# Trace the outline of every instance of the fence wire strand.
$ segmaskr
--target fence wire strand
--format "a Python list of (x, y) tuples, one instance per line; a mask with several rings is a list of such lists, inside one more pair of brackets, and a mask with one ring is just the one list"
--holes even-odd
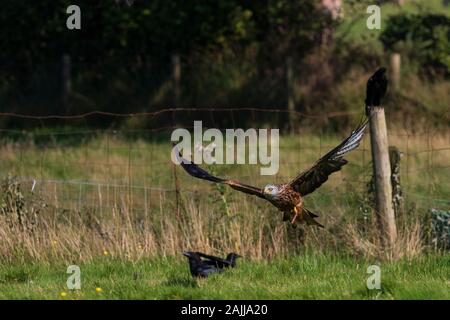
[[(210, 187), (176, 172), (180, 169), (172, 167), (169, 156), (170, 143), (161, 140), (155, 133), (169, 133), (174, 129), (179, 128), (180, 124), (169, 125), (161, 123), (149, 128), (121, 128), (117, 129), (89, 128), (87, 118), (95, 116), (121, 118), (155, 118), (168, 113), (174, 122), (180, 119), (176, 114), (187, 113), (192, 117), (195, 112), (206, 113), (211, 127), (220, 128), (224, 111), (228, 114), (235, 129), (243, 111), (250, 112), (250, 123), (257, 123), (258, 114), (288, 114), (287, 109), (234, 108), (169, 108), (152, 112), (130, 113), (117, 113), (94, 111), (76, 115), (30, 115), (11, 113), (0, 113), (0, 118), (11, 118), (35, 120), (40, 122), (40, 130), (0, 128), (0, 132), (3, 137), (0, 156), (5, 168), (0, 174), (4, 179), (9, 173), (28, 187), (30, 192), (37, 193), (47, 200), (52, 199), (52, 204), (61, 207), (74, 206), (80, 211), (82, 207), (93, 206), (102, 211), (116, 206), (123, 200), (133, 209), (148, 213), (152, 205), (158, 205), (154, 198), (166, 193), (173, 193), (176, 197), (178, 216), (180, 196), (193, 194)], [(412, 131), (407, 129), (389, 130), (389, 137), (402, 153), (402, 180), (407, 189), (403, 190), (405, 201), (425, 200), (429, 206), (450, 204), (450, 200), (434, 194), (437, 172), (450, 169), (445, 160), (450, 158), (450, 139), (440, 138), (438, 130), (429, 127), (424, 131)], [(325, 127), (321, 126), (314, 136), (319, 139), (317, 143), (306, 140), (314, 133), (299, 125), (295, 135), (287, 135), (295, 145), (280, 145), (280, 174), (275, 177), (259, 177), (249, 165), (236, 178), (243, 179), (252, 184), (272, 181), (281, 182), (289, 179), (285, 171), (288, 166), (291, 174), (314, 163), (308, 159), (304, 160), (302, 154), (313, 152), (317, 159), (334, 146)], [(343, 170), (352, 170), (351, 178), (340, 173), (342, 182), (349, 185), (353, 191), (365, 192), (370, 175), (370, 147), (364, 139), (361, 146), (352, 153), (350, 163)], [(359, 112), (338, 112), (311, 114), (295, 111), (295, 115), (301, 118), (328, 120), (332, 118), (345, 118), (359, 116)], [(46, 130), (45, 120), (59, 120), (66, 125), (72, 120), (83, 120), (85, 128)], [(419, 194), (412, 175), (426, 180), (426, 191)], [(342, 190), (326, 189), (320, 192), (322, 196), (342, 193)], [(226, 166), (226, 170), (220, 169), (220, 174), (231, 175), (235, 172), (232, 166)], [(333, 135), (334, 140), (342, 138), (346, 133)], [(422, 139), (425, 147), (414, 146)], [(434, 142), (435, 137), (441, 140), (437, 147)], [(186, 125), (181, 127), (192, 130), (193, 125)], [(282, 159), (290, 152), (290, 159)], [(293, 161), (292, 154), (297, 155)]]

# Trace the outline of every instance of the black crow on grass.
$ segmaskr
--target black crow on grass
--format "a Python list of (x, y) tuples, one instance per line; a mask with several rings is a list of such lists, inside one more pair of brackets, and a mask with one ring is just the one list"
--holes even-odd
[(184, 252), (183, 255), (185, 255), (189, 260), (189, 262), (190, 272), (193, 277), (207, 277), (212, 274), (217, 273), (223, 272), (223, 269), (217, 267), (209, 264), (202, 260), (200, 256), (197, 252)]

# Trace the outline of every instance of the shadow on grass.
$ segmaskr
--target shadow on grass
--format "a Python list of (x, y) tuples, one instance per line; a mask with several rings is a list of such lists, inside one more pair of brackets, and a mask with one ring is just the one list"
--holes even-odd
[(199, 287), (197, 281), (193, 279), (189, 278), (175, 277), (171, 277), (173, 278), (169, 278), (167, 281), (163, 282), (163, 285), (168, 286), (179, 286), (191, 288), (197, 288)]
[(380, 289), (373, 289), (371, 290), (367, 288), (361, 289), (356, 291), (356, 294), (367, 299), (377, 300), (379, 299), (386, 300), (390, 300), (394, 299), (394, 284), (392, 283), (388, 283), (386, 284), (382, 284)]

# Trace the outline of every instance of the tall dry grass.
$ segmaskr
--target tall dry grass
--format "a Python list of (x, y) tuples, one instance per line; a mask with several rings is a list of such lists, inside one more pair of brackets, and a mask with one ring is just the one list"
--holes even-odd
[[(434, 197), (442, 201), (448, 192), (449, 173), (445, 168), (450, 162), (448, 134), (424, 135), (412, 135), (405, 139), (402, 131), (391, 131), (390, 142), (405, 153), (402, 163), (402, 179), (407, 207), (398, 220), (399, 235), (396, 246), (390, 250), (381, 249), (378, 233), (372, 210), (367, 202), (367, 185), (371, 172), (367, 137), (359, 149), (347, 156), (350, 163), (313, 194), (305, 199), (308, 208), (318, 213), (325, 230), (301, 226), (295, 229), (281, 221), (281, 213), (263, 201), (192, 178), (177, 168), (180, 192), (178, 200), (174, 191), (173, 168), (167, 158), (170, 147), (164, 144), (141, 141), (129, 141), (111, 137), (96, 137), (78, 145), (41, 147), (30, 143), (4, 143), (0, 148), (0, 159), (5, 170), (14, 174), (18, 178), (5, 180), (0, 198), (0, 259), (7, 261), (51, 261), (55, 259), (70, 261), (86, 261), (102, 255), (134, 260), (144, 257), (171, 256), (186, 250), (199, 250), (216, 254), (236, 251), (248, 258), (257, 260), (289, 255), (305, 250), (327, 252), (342, 252), (358, 256), (386, 259), (414, 257), (427, 248), (428, 209), (432, 206), (446, 207), (446, 202), (433, 202)], [(339, 137), (330, 137), (305, 134), (301, 136), (282, 137), (280, 153), (280, 177), (261, 177), (254, 166), (222, 166), (217, 174), (241, 179), (255, 185), (283, 181), (310, 165), (322, 154), (339, 141)]]
[(348, 248), (353, 248), (355, 254), (366, 257), (384, 259), (382, 260), (411, 259), (421, 254), (426, 249), (427, 245), (423, 232), (424, 226), (420, 221), (417, 220), (404, 223), (397, 228), (397, 238), (393, 247), (385, 247), (380, 236), (379, 231), (374, 224), (368, 233), (362, 233), (358, 226), (353, 223), (349, 223), (345, 228), (345, 232), (343, 232), (343, 238)]
[[(410, 258), (421, 254), (426, 246), (422, 223), (418, 220), (403, 222), (399, 227), (398, 238), (395, 247), (387, 250), (381, 246), (378, 230), (373, 220), (362, 223), (356, 219), (347, 219), (343, 221), (332, 216), (324, 217), (323, 222), (328, 227), (324, 230), (301, 226), (295, 229), (282, 221), (278, 213), (259, 212), (254, 202), (245, 200), (229, 204), (231, 215), (218, 211), (216, 206), (206, 203), (199, 203), (197, 198), (182, 197), (180, 215), (174, 214), (175, 206), (161, 194), (159, 212), (144, 217), (129, 210), (124, 199), (121, 206), (112, 208), (111, 215), (103, 218), (95, 212), (88, 209), (79, 212), (58, 209), (51, 206), (39, 205), (39, 201), (25, 201), (21, 207), (13, 206), (9, 208), (4, 207), (0, 216), (0, 251), (1, 259), (7, 261), (52, 261), (56, 259), (64, 261), (85, 261), (103, 255), (132, 260), (144, 257), (172, 256), (186, 250), (197, 250), (219, 254), (234, 251), (254, 260), (267, 259), (294, 254), (304, 250), (347, 253), (360, 257), (385, 259)], [(11, 197), (21, 197), (19, 188), (17, 193)], [(14, 199), (8, 203), (12, 204), (18, 199)], [(33, 206), (40, 206), (38, 210)]]
[[(174, 215), (174, 205), (161, 194), (160, 203), (160, 212), (151, 214), (145, 218), (130, 211), (124, 199), (121, 206), (113, 208), (109, 216), (101, 218), (99, 214), (88, 209), (80, 212), (61, 210), (48, 206), (41, 212), (31, 228), (23, 228), (22, 225), (28, 225), (31, 217), (28, 213), (30, 208), (36, 205), (35, 201), (27, 203), (21, 208), (11, 207), (4, 210), (0, 216), (0, 254), (3, 260), (31, 260), (50, 261), (54, 259), (85, 261), (100, 255), (106, 255), (126, 259), (138, 259), (142, 257), (151, 257), (176, 255), (185, 250), (198, 250), (215, 253), (237, 251), (250, 258), (257, 259), (285, 254), (294, 244), (288, 240), (287, 227), (281, 223), (270, 227), (259, 214), (248, 214), (244, 218), (237, 215), (230, 216), (216, 212), (216, 207), (206, 204), (198, 204), (195, 199), (186, 198), (182, 200), (182, 211), (178, 217)], [(250, 203), (243, 201), (239, 210), (254, 211)], [(232, 204), (231, 210), (236, 210), (236, 204)], [(23, 222), (16, 218), (21, 216)]]

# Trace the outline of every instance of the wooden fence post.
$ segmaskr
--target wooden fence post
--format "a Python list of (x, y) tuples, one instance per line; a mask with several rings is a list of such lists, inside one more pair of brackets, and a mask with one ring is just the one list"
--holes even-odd
[(62, 83), (61, 100), (62, 108), (63, 108), (65, 115), (69, 113), (70, 106), (71, 84), (71, 58), (69, 54), (64, 54), (62, 58), (62, 66), (61, 71)]
[(400, 165), (402, 154), (398, 148), (394, 146), (389, 146), (389, 156), (391, 167), (391, 180), (392, 190), (393, 206), (396, 219), (403, 215), (404, 211), (404, 202), (403, 195), (400, 178)]
[(395, 52), (391, 54), (390, 59), (390, 65), (391, 75), (390, 77), (392, 81), (392, 87), (394, 91), (398, 91), (400, 89), (401, 81), (401, 57), (400, 53)]
[(176, 207), (176, 216), (178, 220), (178, 222), (181, 222), (180, 205), (180, 190), (179, 181), (177, 175), (176, 167), (175, 163), (172, 163), (173, 176), (174, 180), (175, 195)]
[(180, 92), (181, 72), (181, 68), (180, 57), (178, 54), (174, 54), (173, 56), (172, 54), (172, 69), (173, 87), (174, 101), (174, 105), (175, 107), (179, 107), (180, 101)]
[(296, 126), (295, 125), (296, 120), (295, 109), (294, 88), (293, 61), (292, 57), (287, 57), (286, 62), (286, 70), (287, 92), (287, 103), (289, 122), (289, 129), (292, 134)]
[(371, 146), (375, 183), (376, 216), (380, 230), (380, 234), (383, 245), (391, 249), (395, 243), (397, 236), (395, 217), (392, 200), (391, 171), (389, 157), (387, 129), (385, 118), (384, 108), (380, 106), (373, 106), (370, 111), (370, 130)]

